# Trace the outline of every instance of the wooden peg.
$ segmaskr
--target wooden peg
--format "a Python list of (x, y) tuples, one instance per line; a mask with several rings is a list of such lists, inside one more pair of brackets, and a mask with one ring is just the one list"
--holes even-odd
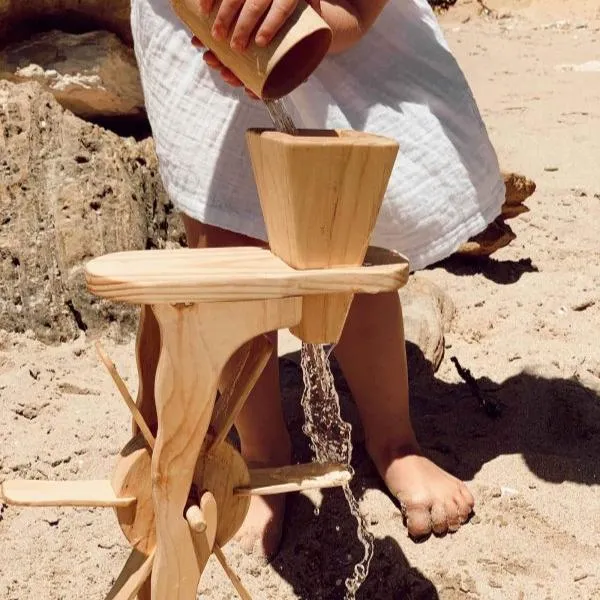
[(192, 540), (198, 565), (199, 572), (202, 573), (213, 551), (217, 527), (217, 505), (214, 496), (209, 492), (205, 492), (201, 497), (199, 505), (193, 505), (188, 508), (185, 515), (189, 525), (192, 536)]
[(239, 487), (235, 489), (235, 494), (246, 495), (268, 495), (335, 487), (346, 485), (350, 482), (352, 476), (348, 469), (342, 465), (331, 463), (310, 463), (276, 468), (250, 469), (250, 484), (246, 487)]
[(206, 531), (207, 527), (206, 519), (203, 512), (198, 505), (191, 505), (187, 510), (185, 515), (189, 525), (192, 530), (197, 533), (203, 533)]
[(13, 480), (3, 482), (0, 488), (0, 495), (5, 503), (10, 505), (40, 507), (62, 506), (77, 507), (111, 507), (116, 508), (132, 506), (136, 501), (136, 497), (117, 497), (109, 480), (93, 481), (53, 481)]
[(100, 342), (96, 342), (95, 347), (100, 358), (111, 376), (123, 398), (143, 436), (152, 451), (155, 444), (155, 439), (152, 433), (148, 427), (135, 402), (131, 396), (124, 382), (120, 376), (115, 366), (101, 346)]

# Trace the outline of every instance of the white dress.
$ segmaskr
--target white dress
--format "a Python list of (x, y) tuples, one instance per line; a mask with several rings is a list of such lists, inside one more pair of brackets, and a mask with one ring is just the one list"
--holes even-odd
[[(298, 128), (350, 128), (388, 136), (399, 141), (400, 150), (371, 243), (403, 253), (409, 258), (412, 270), (421, 269), (452, 254), (468, 238), (482, 231), (500, 212), (505, 192), (496, 156), (466, 80), (448, 48), (427, 0), (390, 0), (380, 18), (362, 41), (344, 54), (327, 57), (311, 78), (285, 100)], [(200, 52), (190, 44), (191, 35), (174, 14), (168, 0), (132, 0), (132, 28), (148, 114), (158, 154), (161, 177), (175, 208), (202, 222), (265, 240), (266, 232), (245, 143), (246, 128), (273, 126), (263, 104), (246, 98), (242, 91), (229, 87), (205, 65)]]

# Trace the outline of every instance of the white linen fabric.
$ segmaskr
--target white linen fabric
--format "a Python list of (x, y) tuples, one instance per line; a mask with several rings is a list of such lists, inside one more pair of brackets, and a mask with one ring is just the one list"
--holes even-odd
[[(399, 141), (400, 150), (371, 243), (400, 252), (409, 258), (412, 270), (419, 270), (450, 255), (470, 237), (480, 232), (500, 213), (505, 193), (497, 158), (464, 75), (450, 51), (427, 0), (390, 0), (374, 27), (354, 48), (340, 55), (328, 56), (309, 80), (286, 98), (286, 105), (299, 128), (349, 128), (388, 136)], [(161, 177), (175, 208), (202, 222), (265, 240), (266, 233), (245, 141), (245, 131), (252, 127), (273, 127), (264, 104), (248, 99), (242, 91), (229, 87), (203, 61), (201, 52), (190, 44), (191, 34), (172, 11), (169, 0), (132, 0), (132, 28), (147, 110), (159, 159)]]

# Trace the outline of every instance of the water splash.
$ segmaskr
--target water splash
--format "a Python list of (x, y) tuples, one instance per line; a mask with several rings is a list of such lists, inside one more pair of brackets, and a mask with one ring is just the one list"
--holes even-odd
[[(301, 403), (305, 416), (304, 432), (308, 437), (317, 462), (336, 462), (346, 465), (353, 475), (350, 463), (352, 454), (351, 425), (342, 420), (339, 400), (329, 362), (329, 354), (323, 345), (303, 344), (301, 351), (301, 366), (303, 374), (304, 390)], [(342, 487), (351, 513), (357, 522), (357, 536), (364, 549), (363, 558), (354, 566), (353, 575), (346, 580), (346, 600), (354, 600), (359, 589), (367, 578), (374, 551), (374, 538), (370, 532), (357, 500), (348, 485)]]

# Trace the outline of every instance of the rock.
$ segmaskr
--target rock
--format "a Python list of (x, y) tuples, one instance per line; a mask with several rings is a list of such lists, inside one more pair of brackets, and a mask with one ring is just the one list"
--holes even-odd
[(522, 203), (536, 191), (536, 184), (531, 180), (520, 174), (504, 172), (503, 176), (506, 190), (505, 195), (505, 202), (500, 216), (490, 223), (484, 231), (470, 239), (458, 249), (457, 254), (468, 256), (489, 256), (501, 248), (506, 246), (517, 237), (512, 230), (504, 221), (529, 211), (528, 207)]
[(21, 333), (31, 328), (38, 339), (52, 343), (76, 338), (82, 330), (99, 333), (110, 323), (120, 332), (133, 330), (136, 310), (128, 306), (101, 301), (87, 292), (84, 280), (83, 265), (93, 257), (120, 250), (164, 247), (168, 239), (180, 240), (183, 235), (158, 177), (156, 158), (152, 141), (137, 142), (131, 138), (126, 139), (82, 120), (63, 109), (52, 96), (35, 83), (17, 85), (6, 81), (0, 81), (0, 328)]
[(105, 31), (96, 31), (80, 34), (72, 34), (54, 30), (37, 34), (25, 40), (10, 44), (0, 51), (0, 77), (15, 82), (36, 81), (53, 94), (63, 106), (82, 118), (95, 119), (102, 117), (141, 117), (145, 115), (143, 94), (138, 70), (134, 54), (115, 34)]
[(455, 307), (450, 297), (439, 287), (427, 279), (416, 276), (412, 276), (406, 286), (399, 291), (403, 310), (405, 333), (405, 337), (407, 341), (407, 356), (410, 376), (417, 375), (425, 368), (434, 372), (438, 369), (443, 357), (445, 344), (444, 336), (455, 315)]
[(4, 43), (27, 38), (33, 31), (40, 30), (39, 22), (43, 22), (46, 30), (55, 27), (65, 30), (73, 30), (77, 31), (97, 29), (103, 29), (115, 33), (124, 41), (129, 44), (132, 40), (130, 24), (130, 0), (70, 0), (0, 0), (0, 38)]
[(460, 247), (457, 253), (461, 255), (470, 256), (489, 256), (501, 248), (505, 247), (517, 237), (510, 227), (504, 223), (503, 217), (498, 217), (481, 233), (473, 237)]
[(511, 206), (520, 205), (536, 191), (536, 183), (520, 174), (514, 173), (504, 173), (503, 175), (506, 190), (505, 195), (505, 206)]

